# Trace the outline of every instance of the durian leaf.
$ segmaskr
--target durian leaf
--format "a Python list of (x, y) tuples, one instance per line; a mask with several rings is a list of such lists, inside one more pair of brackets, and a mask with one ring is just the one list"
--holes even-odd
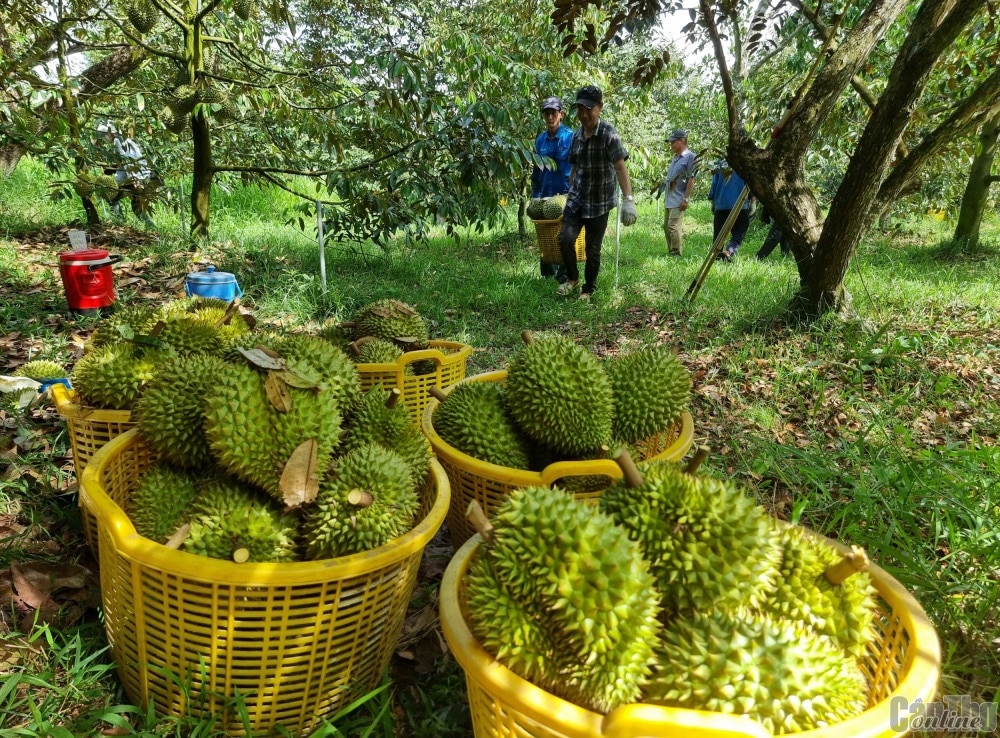
[(318, 460), (318, 444), (316, 439), (308, 439), (300, 444), (292, 453), (282, 473), (278, 487), (286, 507), (293, 508), (311, 502), (316, 499), (319, 489), (317, 468)]
[(301, 372), (291, 368), (287, 368), (279, 372), (274, 372), (275, 375), (279, 377), (289, 386), (302, 389), (313, 389), (320, 386), (320, 382), (313, 378)]
[(272, 356), (261, 348), (247, 349), (240, 347), (236, 350), (246, 358), (249, 363), (258, 368), (268, 370), (280, 370), (285, 369), (285, 361), (279, 357)]
[(279, 371), (269, 371), (264, 384), (265, 390), (269, 401), (272, 407), (281, 413), (286, 413), (290, 411), (292, 406), (292, 397), (287, 384)]

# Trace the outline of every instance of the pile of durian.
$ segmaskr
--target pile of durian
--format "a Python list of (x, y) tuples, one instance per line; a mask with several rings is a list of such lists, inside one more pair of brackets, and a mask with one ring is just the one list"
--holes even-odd
[(396, 389), (389, 392), (378, 386), (362, 394), (357, 368), (343, 350), (318, 335), (251, 332), (249, 323), (222, 301), (199, 299), (172, 302), (157, 312), (126, 307), (96, 329), (91, 347), (73, 370), (73, 387), (93, 402), (132, 409), (142, 439), (160, 455), (161, 462), (141, 475), (126, 510), (140, 535), (191, 552), (235, 561), (274, 562), (329, 558), (369, 550), (399, 537), (412, 528), (432, 453)]
[[(509, 468), (539, 471), (555, 461), (603, 458), (620, 448), (632, 446), (674, 427), (689, 404), (692, 382), (689, 373), (673, 352), (663, 346), (648, 347), (602, 360), (567, 337), (556, 334), (524, 334), (526, 344), (510, 360), (504, 382), (479, 381), (458, 383), (445, 395), (439, 393), (440, 403), (432, 415), (433, 428), (445, 443), (479, 460)], [(609, 477), (591, 478), (565, 478), (565, 484), (607, 486)]]
[(858, 662), (875, 636), (873, 625), (875, 600), (864, 551), (857, 549), (846, 555), (801, 528), (778, 523), (733, 484), (691, 474), (674, 463), (653, 461), (633, 465), (626, 452), (617, 457), (626, 474), (603, 493), (598, 506), (584, 504), (557, 487), (516, 489), (480, 530), (485, 537), (466, 578), (467, 609), (473, 632), (484, 648), (515, 673), (555, 695), (602, 714), (636, 701), (745, 716), (778, 735), (834, 725), (865, 711), (869, 689)]
[(566, 195), (556, 195), (545, 198), (532, 198), (529, 202), (525, 211), (529, 218), (536, 220), (555, 220), (561, 218), (563, 213), (567, 199)]
[[(414, 306), (396, 299), (388, 298), (375, 301), (365, 305), (356, 311), (351, 320), (324, 327), (319, 334), (343, 348), (356, 364), (395, 364), (408, 352), (430, 349), (430, 331), (428, 322)], [(408, 375), (421, 375), (433, 373), (438, 368), (435, 361), (428, 359), (405, 364), (404, 373)], [(445, 354), (452, 352), (449, 347), (440, 347), (440, 351)]]

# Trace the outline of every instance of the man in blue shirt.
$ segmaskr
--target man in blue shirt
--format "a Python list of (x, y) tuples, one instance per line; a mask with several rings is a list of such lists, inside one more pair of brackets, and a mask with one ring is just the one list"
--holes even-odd
[[(615, 128), (600, 118), (603, 107), (603, 92), (595, 86), (589, 84), (578, 91), (575, 104), (581, 127), (573, 133), (569, 157), (572, 167), (569, 190), (559, 237), (560, 247), (568, 280), (558, 288), (558, 294), (568, 296), (581, 289), (579, 300), (589, 301), (596, 287), (600, 266), (602, 244), (611, 210), (615, 207), (617, 189), (619, 185), (624, 198), (621, 215), (621, 224), (629, 226), (635, 223), (637, 215), (633, 199), (631, 182), (625, 164), (628, 155)], [(585, 246), (586, 260), (584, 284), (580, 287), (575, 244), (581, 228), (585, 228)]]
[[(539, 134), (535, 141), (535, 154), (553, 160), (554, 164), (544, 168), (534, 167), (531, 177), (531, 199), (544, 198), (568, 192), (571, 167), (569, 159), (570, 144), (573, 136), (573, 130), (562, 123), (564, 111), (560, 97), (551, 96), (542, 102), (541, 111), (546, 130)], [(543, 261), (539, 264), (543, 278), (553, 276), (561, 283), (566, 281), (565, 270), (561, 264), (549, 264)]]
[[(713, 239), (717, 239), (723, 227), (745, 186), (744, 180), (734, 171), (725, 159), (718, 161), (713, 174), (708, 196), (712, 207), (714, 228)], [(719, 254), (717, 258), (727, 262), (732, 261), (745, 236), (749, 226), (749, 215), (752, 197), (748, 195), (744, 200), (732, 228), (728, 244)]]
[(682, 252), (683, 220), (684, 213), (688, 207), (697, 172), (696, 156), (687, 146), (687, 132), (682, 129), (676, 129), (669, 134), (668, 141), (674, 155), (671, 160), (666, 178), (663, 184), (664, 198), (664, 232), (668, 247), (669, 254), (680, 256)]

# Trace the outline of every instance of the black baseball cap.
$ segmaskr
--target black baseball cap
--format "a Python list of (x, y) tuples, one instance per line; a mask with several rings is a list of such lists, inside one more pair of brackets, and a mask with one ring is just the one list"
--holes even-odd
[(559, 111), (563, 111), (563, 105), (561, 99), (556, 96), (550, 96), (544, 100), (541, 106), (541, 110), (543, 111), (551, 109)]
[(599, 87), (592, 85), (588, 85), (581, 88), (578, 92), (576, 98), (576, 105), (582, 105), (590, 109), (598, 105), (603, 104), (603, 94)]

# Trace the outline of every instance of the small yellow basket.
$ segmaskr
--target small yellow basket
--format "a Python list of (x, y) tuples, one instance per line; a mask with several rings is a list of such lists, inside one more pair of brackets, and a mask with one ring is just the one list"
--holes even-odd
[(277, 725), (296, 735), (314, 730), (324, 716), (379, 685), (401, 631), (423, 551), (444, 521), (450, 495), (448, 480), (439, 464), (432, 462), (416, 527), (399, 539), (371, 551), (332, 559), (290, 563), (233, 563), (174, 550), (139, 536), (122, 509), (140, 474), (157, 460), (133, 429), (112, 441), (96, 454), (84, 472), (81, 501), (99, 521), (99, 560), (105, 629), (127, 698), (144, 708), (151, 704), (158, 714), (214, 716), (222, 729), (233, 735), (246, 735), (233, 704), (237, 694), (244, 703), (252, 735), (272, 734)]
[[(557, 697), (514, 674), (484, 650), (470, 630), (465, 597), (465, 575), (483, 539), (478, 535), (466, 542), (449, 563), (440, 587), (440, 619), (446, 642), (465, 673), (475, 738), (694, 738), (769, 738), (770, 733), (757, 723), (744, 717), (646, 704), (627, 705), (602, 716)], [(869, 683), (869, 708), (857, 717), (826, 728), (792, 734), (797, 738), (898, 738), (909, 734), (905, 727), (893, 726), (891, 699), (902, 696), (911, 704), (919, 698), (926, 702), (934, 698), (940, 671), (940, 645), (936, 632), (918, 602), (892, 576), (873, 564), (869, 570), (880, 600), (876, 623), (877, 634), (861, 664)], [(846, 552), (847, 548), (827, 539), (830, 544)]]
[[(551, 220), (532, 220), (535, 226), (537, 241), (540, 249), (541, 261), (551, 264), (562, 264), (563, 260), (559, 240), (559, 234), (563, 219), (561, 215), (559, 219)], [(585, 245), (585, 228), (581, 228), (575, 243), (577, 262), (586, 260)]]
[[(74, 465), (78, 483), (83, 488), (83, 471), (97, 451), (110, 441), (137, 426), (130, 410), (117, 410), (90, 408), (81, 404), (78, 394), (62, 384), (52, 384), (50, 391), (58, 413), (66, 420), (73, 456)], [(97, 530), (97, 521), (91, 513), (81, 505), (80, 509), (85, 537), (92, 551), (96, 554), (98, 537)]]
[[(446, 388), (465, 378), (467, 361), (473, 350), (472, 346), (458, 342), (431, 340), (428, 349), (405, 352), (395, 363), (364, 363), (356, 365), (361, 378), (361, 389), (366, 391), (379, 384), (386, 390), (399, 389), (401, 393), (400, 402), (410, 409), (414, 422), (418, 423), (430, 397), (427, 391), (432, 387)], [(412, 364), (422, 361), (433, 361), (436, 366), (435, 371), (424, 374), (412, 374)]]
[[(421, 419), (422, 429), (450, 480), (453, 502), (448, 516), (449, 530), (453, 545), (457, 549), (476, 532), (464, 515), (470, 501), (478, 501), (487, 515), (491, 516), (513, 489), (532, 486), (549, 486), (561, 478), (600, 475), (615, 479), (620, 478), (622, 473), (617, 463), (609, 459), (582, 461), (562, 461), (551, 464), (540, 472), (504, 467), (479, 460), (447, 444), (436, 432), (433, 425), (433, 415), (440, 403), (432, 397)], [(659, 434), (633, 446), (638, 461), (654, 459), (680, 461), (691, 447), (693, 440), (693, 418), (686, 411), (678, 424), (667, 432)], [(463, 382), (501, 382), (507, 377), (507, 371), (495, 371), (469, 377)], [(597, 498), (600, 491), (577, 495), (578, 498)]]

